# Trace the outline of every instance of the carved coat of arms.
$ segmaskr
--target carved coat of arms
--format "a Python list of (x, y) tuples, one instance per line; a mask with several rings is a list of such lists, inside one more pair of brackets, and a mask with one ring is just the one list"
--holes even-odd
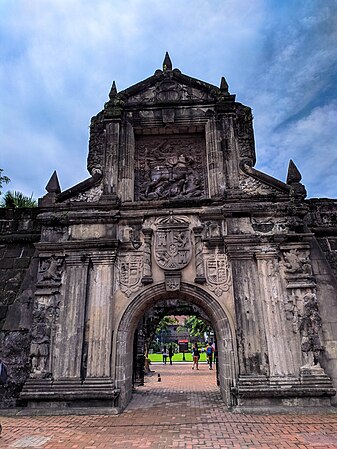
[(231, 283), (231, 270), (227, 255), (223, 254), (215, 253), (216, 254), (209, 255), (206, 260), (206, 277), (210, 290), (214, 291), (217, 296), (221, 296), (222, 293), (229, 290)]
[(155, 235), (155, 255), (156, 261), (161, 268), (167, 270), (175, 270), (184, 268), (190, 262), (192, 253), (191, 238), (191, 233), (188, 223), (182, 219), (170, 217), (170, 218), (162, 220), (160, 224), (159, 223)]
[(119, 258), (119, 262), (118, 266), (119, 272), (119, 281), (121, 290), (129, 297), (131, 293), (137, 291), (140, 285), (142, 270), (142, 257), (139, 255), (120, 255)]

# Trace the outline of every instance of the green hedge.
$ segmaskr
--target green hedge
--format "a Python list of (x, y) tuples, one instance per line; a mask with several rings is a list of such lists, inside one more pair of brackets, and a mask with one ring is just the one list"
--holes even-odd
[[(149, 359), (153, 362), (161, 362), (163, 361), (163, 357), (161, 353), (157, 353), (155, 354), (151, 354), (149, 355)], [(178, 362), (182, 362), (183, 360), (183, 355), (182, 353), (178, 353), (173, 355), (172, 360), (173, 363)], [(190, 353), (185, 353), (185, 361), (187, 362), (191, 362), (193, 361), (192, 354)], [(206, 360), (206, 353), (201, 353), (199, 361), (201, 362), (205, 362)], [(167, 361), (169, 364), (169, 359), (167, 356)]]

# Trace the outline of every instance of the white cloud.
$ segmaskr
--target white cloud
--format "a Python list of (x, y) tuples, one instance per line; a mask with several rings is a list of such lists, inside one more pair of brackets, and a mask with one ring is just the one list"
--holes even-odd
[[(332, 166), (335, 138), (332, 132), (336, 112), (332, 97), (325, 110), (319, 98), (328, 83), (336, 57), (335, 45), (337, 34), (333, 21), (331, 3), (314, 7), (303, 2), (300, 7), (281, 11), (284, 5), (277, 3), (275, 9), (263, 0), (174, 0), (167, 2), (156, 0), (53, 0), (53, 2), (17, 0), (2, 6), (0, 25), (3, 46), (0, 50), (0, 81), (2, 88), (2, 154), (12, 180), (10, 188), (37, 192), (56, 167), (63, 188), (67, 188), (85, 177), (89, 119), (102, 108), (114, 78), (120, 91), (151, 75), (162, 63), (165, 51), (169, 51), (174, 65), (187, 74), (215, 84), (225, 75), (232, 91), (238, 94), (238, 100), (253, 106), (257, 141), (257, 160), (277, 177), (283, 178), (288, 160), (292, 157), (302, 170), (306, 171), (306, 154), (309, 148), (316, 165), (328, 170), (329, 162), (325, 165), (319, 158), (323, 153)], [(311, 196), (326, 189), (336, 197), (337, 193), (310, 174)], [(325, 149), (315, 154), (317, 139)], [(312, 101), (316, 110), (306, 110)], [(329, 122), (324, 122), (324, 113), (330, 116)], [(330, 181), (336, 181), (331, 173)], [(307, 183), (307, 174), (302, 174)]]

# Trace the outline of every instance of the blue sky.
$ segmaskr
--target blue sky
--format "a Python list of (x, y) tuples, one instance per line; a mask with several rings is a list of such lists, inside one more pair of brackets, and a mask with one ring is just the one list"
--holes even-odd
[(66, 189), (88, 177), (86, 166), (90, 118), (101, 110), (108, 96), (112, 80), (120, 91), (152, 75), (157, 68), (161, 68), (165, 52), (169, 51), (174, 66), (186, 74), (216, 85), (220, 83), (221, 76), (225, 76), (231, 92), (237, 94), (237, 100), (253, 108), (257, 161), (256, 168), (285, 181), (289, 159), (293, 159), (300, 171), (309, 197), (337, 197), (337, 1), (330, 0), (76, 0), (0, 0), (0, 166), (12, 181), (5, 189), (16, 190), (39, 197), (44, 195), (46, 185), (53, 171), (57, 170), (62, 190)]

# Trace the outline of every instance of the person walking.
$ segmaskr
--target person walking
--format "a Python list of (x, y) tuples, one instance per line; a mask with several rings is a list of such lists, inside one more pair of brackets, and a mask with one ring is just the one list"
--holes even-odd
[(198, 371), (199, 370), (198, 365), (198, 363), (200, 355), (199, 349), (197, 343), (194, 343), (192, 350), (193, 362), (192, 371), (195, 367)]
[(169, 361), (170, 361), (170, 365), (172, 365), (173, 350), (172, 343), (169, 347), (168, 353)]
[(212, 370), (213, 359), (213, 355), (214, 349), (212, 345), (208, 342), (206, 348), (206, 355), (210, 371), (211, 370)]

